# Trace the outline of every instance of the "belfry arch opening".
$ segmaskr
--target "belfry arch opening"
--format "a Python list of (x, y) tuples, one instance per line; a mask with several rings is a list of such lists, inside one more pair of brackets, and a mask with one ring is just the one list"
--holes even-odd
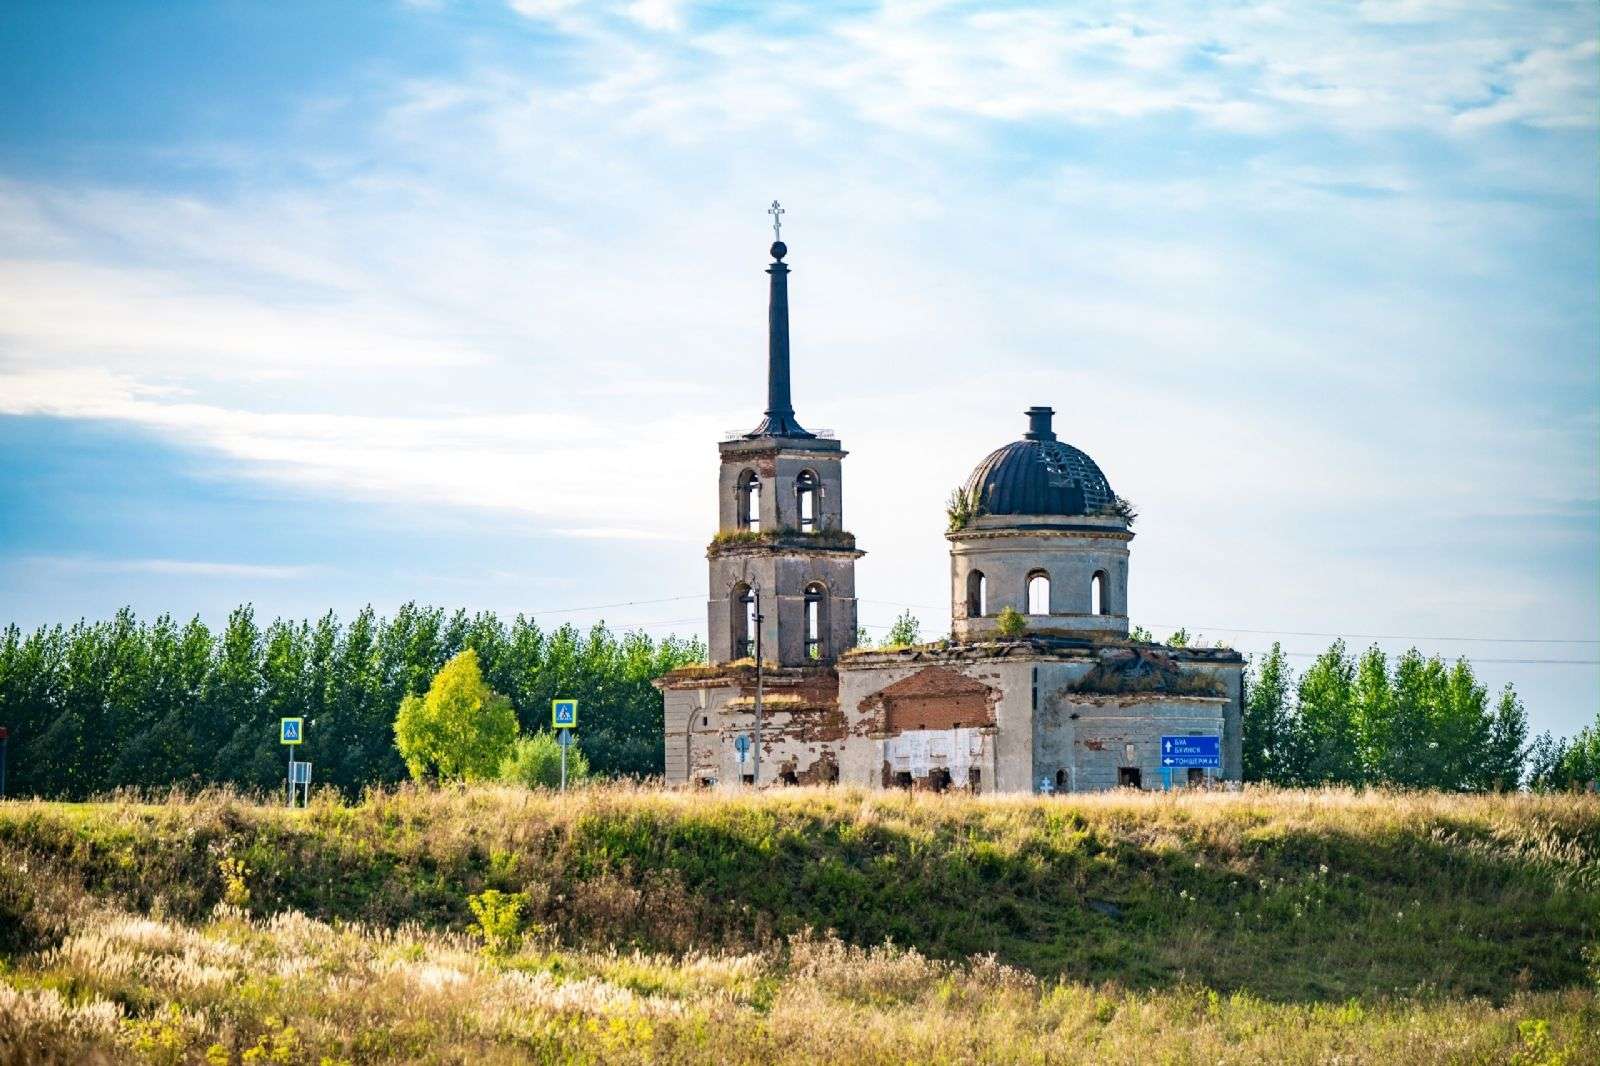
[(754, 656), (755, 608), (755, 597), (749, 584), (742, 582), (734, 586), (730, 598), (730, 614), (731, 644), (734, 659)]
[(823, 659), (827, 653), (823, 634), (826, 628), (826, 605), (827, 595), (825, 587), (819, 582), (812, 582), (804, 587), (804, 618), (805, 654), (808, 659), (817, 660)]
[(982, 571), (974, 570), (969, 573), (967, 580), (967, 617), (981, 617), (987, 615), (987, 583), (986, 578)]
[(1095, 573), (1091, 581), (1091, 613), (1095, 615), (1105, 615), (1110, 613), (1109, 598), (1108, 593), (1109, 589), (1107, 574), (1102, 570)]
[(760, 531), (760, 501), (761, 485), (759, 476), (752, 470), (745, 470), (739, 477), (736, 488), (736, 510), (738, 527), (742, 530), (753, 532)]
[(1050, 611), (1050, 578), (1044, 570), (1035, 570), (1028, 575), (1026, 589), (1027, 614), (1032, 615), (1048, 615)]
[(816, 473), (810, 470), (804, 470), (797, 476), (795, 485), (798, 528), (803, 532), (813, 532), (817, 527), (817, 522), (820, 482)]

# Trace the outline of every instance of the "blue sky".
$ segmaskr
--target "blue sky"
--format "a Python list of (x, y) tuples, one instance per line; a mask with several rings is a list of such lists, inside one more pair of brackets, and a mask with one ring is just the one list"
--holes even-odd
[(766, 202), (783, 199), (791, 254), (796, 406), (804, 425), (835, 428), (847, 446), (845, 519), (869, 553), (859, 566), (863, 622), (880, 628), (911, 604), (932, 633), (948, 625), (943, 500), (985, 453), (1019, 434), (1027, 405), (1053, 404), (1061, 435), (1089, 452), (1140, 512), (1129, 587), (1134, 619), (1163, 632), (1181, 624), (1244, 649), (1321, 650), (1327, 633), (1476, 659), (1486, 682), (1515, 682), (1537, 727), (1571, 732), (1600, 706), (1600, 220), (1600, 17), (1592, 4), (905, 4), (441, 3), (10, 4), (0, 22), (0, 614), (28, 625), (135, 608), (218, 619), (237, 601), (296, 617), (417, 601), (680, 633), (703, 630), (704, 545), (714, 525), (715, 440), (758, 421), (763, 398)]

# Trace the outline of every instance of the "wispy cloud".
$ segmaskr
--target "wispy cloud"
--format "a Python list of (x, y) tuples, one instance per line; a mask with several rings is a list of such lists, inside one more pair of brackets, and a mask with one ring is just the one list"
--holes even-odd
[(62, 556), (39, 555), (25, 557), (19, 560), (20, 565), (29, 568), (42, 568), (79, 573), (116, 574), (148, 574), (190, 578), (216, 578), (249, 581), (277, 581), (301, 579), (314, 576), (320, 572), (316, 566), (284, 565), (150, 558), (128, 559), (68, 555)]

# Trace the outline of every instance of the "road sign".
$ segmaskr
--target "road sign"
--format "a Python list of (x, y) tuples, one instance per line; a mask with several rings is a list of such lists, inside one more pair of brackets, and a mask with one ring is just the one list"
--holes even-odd
[(1162, 767), (1204, 767), (1221, 768), (1220, 737), (1216, 735), (1184, 736), (1164, 736), (1162, 738), (1161, 763)]
[(296, 761), (291, 764), (291, 784), (298, 785), (310, 785), (312, 764), (308, 762)]
[(570, 747), (572, 743), (572, 732), (568, 729), (563, 729), (557, 733), (558, 743), (564, 748)]
[(736, 738), (734, 743), (740, 762), (744, 764), (751, 746), (751, 741), (749, 735), (740, 733)]
[(288, 717), (280, 719), (280, 742), (285, 745), (297, 745), (302, 743), (303, 729), (303, 719), (299, 717)]
[(577, 724), (578, 704), (575, 699), (552, 699), (552, 720), (554, 728), (559, 730), (574, 729)]

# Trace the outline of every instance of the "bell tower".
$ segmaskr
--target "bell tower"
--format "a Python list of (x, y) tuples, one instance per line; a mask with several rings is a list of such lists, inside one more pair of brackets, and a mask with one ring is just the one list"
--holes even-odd
[[(827, 665), (856, 643), (857, 619), (854, 561), (863, 555), (842, 523), (842, 460), (847, 454), (832, 436), (805, 431), (796, 420), (791, 400), (786, 244), (776, 239), (771, 247), (767, 403), (764, 419), (750, 432), (720, 443), (719, 516), (717, 532), (707, 551), (710, 584), (708, 603), (709, 654), (714, 663), (753, 657), (759, 608), (763, 658), (782, 666)], [(781, 208), (773, 202), (774, 236), (779, 236)]]

